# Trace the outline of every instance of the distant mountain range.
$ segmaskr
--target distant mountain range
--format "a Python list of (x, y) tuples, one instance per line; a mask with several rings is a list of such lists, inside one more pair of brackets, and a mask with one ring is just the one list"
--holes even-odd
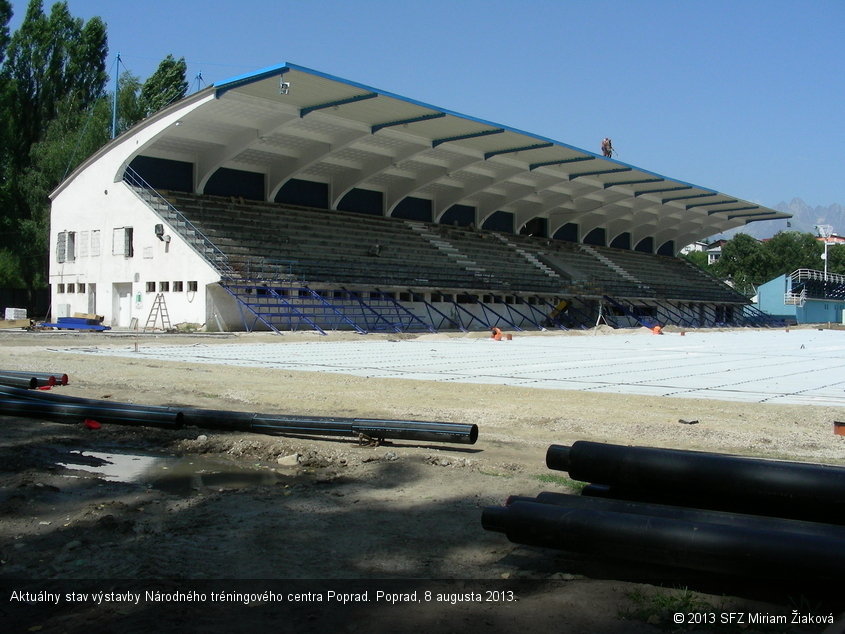
[(759, 239), (769, 238), (780, 231), (789, 230), (816, 234), (815, 225), (832, 225), (834, 234), (845, 235), (845, 206), (836, 203), (826, 207), (819, 206), (811, 207), (800, 198), (794, 198), (789, 203), (783, 202), (771, 207), (775, 210), (792, 214), (791, 220), (777, 220), (753, 222), (741, 227), (711, 237), (710, 241), (721, 238), (729, 239), (737, 233), (745, 233)]

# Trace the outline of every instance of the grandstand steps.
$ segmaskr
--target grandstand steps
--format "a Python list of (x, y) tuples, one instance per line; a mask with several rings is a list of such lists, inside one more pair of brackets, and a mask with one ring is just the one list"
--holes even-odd
[(553, 269), (542, 262), (542, 261), (532, 254), (513, 243), (504, 236), (498, 232), (493, 234), (498, 239), (521, 255), (524, 258), (531, 264), (541, 270), (546, 275), (554, 279), (563, 281), (560, 275), (557, 274)]
[(487, 272), (485, 268), (480, 266), (464, 254), (450, 242), (439, 236), (429, 229), (423, 223), (407, 220), (406, 219), (405, 224), (456, 263), (464, 269), (475, 274)]
[(641, 284), (640, 280), (639, 280), (622, 267), (618, 265), (610, 259), (597, 251), (588, 245), (584, 244), (579, 245), (580, 250), (589, 254), (595, 257), (622, 277), (637, 284)]

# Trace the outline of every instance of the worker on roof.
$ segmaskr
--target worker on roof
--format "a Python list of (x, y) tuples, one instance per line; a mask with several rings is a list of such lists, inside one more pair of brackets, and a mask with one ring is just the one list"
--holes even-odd
[(604, 157), (608, 157), (608, 158), (612, 157), (613, 151), (612, 142), (610, 138), (606, 137), (601, 141), (601, 146), (602, 152)]

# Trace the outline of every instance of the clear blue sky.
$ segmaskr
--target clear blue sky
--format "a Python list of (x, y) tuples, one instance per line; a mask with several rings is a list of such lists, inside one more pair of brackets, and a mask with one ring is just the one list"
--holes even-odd
[[(769, 206), (798, 196), (811, 205), (845, 204), (845, 35), (845, 3), (840, 0), (791, 1), (769, 0), (646, 1), (628, 0), (431, 0), (409, 3), (392, 0), (137, 0), (67, 0), (74, 17), (101, 16), (108, 25), (110, 70), (117, 51), (128, 69), (144, 80), (167, 54), (186, 58), (192, 88), (200, 71), (206, 85), (268, 66), (291, 62), (445, 108), (545, 136), (598, 153), (601, 137), (612, 136), (620, 161)], [(13, 30), (25, 13), (26, 1), (14, 0)]]

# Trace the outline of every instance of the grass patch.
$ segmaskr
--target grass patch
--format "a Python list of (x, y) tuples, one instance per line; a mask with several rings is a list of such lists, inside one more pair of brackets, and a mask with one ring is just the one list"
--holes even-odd
[(543, 483), (553, 484), (565, 487), (579, 493), (588, 485), (588, 483), (574, 480), (566, 476), (550, 474), (539, 474), (532, 477)]
[[(719, 611), (709, 603), (697, 597), (694, 592), (686, 588), (680, 590), (668, 591), (645, 592), (641, 590), (634, 590), (625, 594), (633, 605), (627, 610), (620, 612), (620, 617), (630, 620), (635, 620), (644, 622), (664, 630), (673, 630), (678, 631), (679, 625), (674, 622), (674, 614), (707, 613), (714, 613)], [(718, 627), (719, 623), (697, 624), (685, 623), (681, 632), (693, 629), (708, 629), (712, 631)]]

